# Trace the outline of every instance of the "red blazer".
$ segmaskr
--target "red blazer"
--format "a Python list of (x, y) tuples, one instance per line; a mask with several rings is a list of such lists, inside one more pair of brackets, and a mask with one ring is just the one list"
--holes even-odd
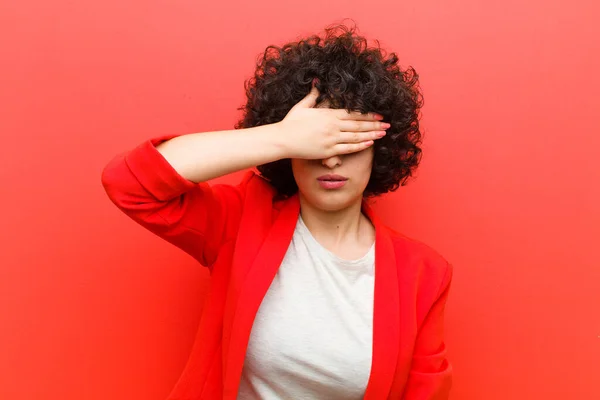
[[(146, 141), (131, 151), (116, 157), (104, 169), (101, 180), (110, 199), (130, 217), (146, 228), (185, 251), (211, 270), (211, 284), (195, 342), (184, 370), (168, 399), (176, 400), (223, 399), (236, 400), (246, 349), (256, 312), (277, 271), (291, 240), (300, 209), (297, 195), (285, 200), (274, 200), (276, 192), (270, 184), (253, 172), (248, 172), (239, 185), (193, 183), (180, 176), (155, 148), (157, 144), (177, 135), (169, 135)], [(392, 399), (419, 400), (448, 399), (451, 383), (451, 365), (447, 362), (443, 334), (443, 316), (452, 274), (451, 265), (433, 250), (420, 242), (408, 238), (384, 225), (367, 203), (363, 201), (363, 211), (374, 224), (376, 235), (373, 340), (372, 369), (364, 398), (369, 400)]]

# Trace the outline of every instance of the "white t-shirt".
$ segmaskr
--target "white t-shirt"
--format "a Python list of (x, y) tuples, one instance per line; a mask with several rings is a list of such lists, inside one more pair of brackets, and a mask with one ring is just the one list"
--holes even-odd
[(318, 399), (337, 400), (362, 399), (370, 376), (372, 356), (372, 332), (374, 283), (374, 243), (365, 256), (357, 260), (343, 260), (319, 244), (299, 216), (292, 240), (281, 265), (257, 313), (250, 337), (237, 398), (241, 400)]

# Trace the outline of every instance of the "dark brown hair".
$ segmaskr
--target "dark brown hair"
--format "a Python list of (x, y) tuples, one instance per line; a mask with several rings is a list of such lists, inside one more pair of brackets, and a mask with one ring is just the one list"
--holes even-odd
[[(343, 25), (334, 25), (325, 29), (324, 38), (315, 35), (280, 46), (269, 45), (258, 62), (254, 76), (245, 83), (247, 103), (239, 109), (244, 111), (244, 117), (235, 125), (236, 129), (252, 127), (279, 122), (287, 115), (288, 111), (310, 91), (313, 78), (317, 78), (320, 95), (316, 103), (328, 98), (331, 108), (344, 108), (349, 111), (374, 112), (381, 114), (391, 125), (385, 137), (375, 141), (372, 172), (364, 196), (374, 196), (396, 190), (400, 185), (404, 185), (419, 164), (421, 153), (421, 133), (419, 127), (419, 112), (422, 105), (422, 96), (418, 83), (418, 75), (411, 66), (403, 70), (398, 64), (398, 56), (394, 53), (386, 55), (376, 40), (377, 47), (368, 47), (366, 38), (358, 35), (356, 27), (350, 28)], [(258, 166), (260, 174), (273, 185), (281, 196), (293, 195), (298, 190), (292, 171), (290, 159), (285, 159)]]

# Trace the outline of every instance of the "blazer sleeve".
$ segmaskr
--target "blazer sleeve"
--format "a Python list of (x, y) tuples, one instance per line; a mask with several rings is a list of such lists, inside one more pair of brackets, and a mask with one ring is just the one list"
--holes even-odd
[(407, 400), (448, 400), (452, 381), (452, 367), (447, 359), (446, 349), (443, 336), (444, 326), (444, 312), (453, 272), (452, 265), (448, 263), (441, 286), (434, 302), (423, 322), (417, 336), (410, 372), (402, 399)]
[(105, 190), (111, 201), (129, 217), (150, 231), (188, 253), (202, 264), (211, 268), (223, 244), (235, 234), (240, 219), (246, 183), (250, 178), (250, 174), (246, 175), (240, 184), (236, 186), (220, 184), (212, 185), (205, 182), (195, 183), (184, 178), (173, 168), (156, 148), (158, 144), (177, 135), (170, 135), (147, 140), (130, 151), (115, 157), (103, 168), (101, 179)]

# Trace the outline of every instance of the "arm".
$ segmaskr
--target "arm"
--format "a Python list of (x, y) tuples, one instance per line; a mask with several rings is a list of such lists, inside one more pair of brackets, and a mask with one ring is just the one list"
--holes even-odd
[(233, 238), (240, 217), (248, 176), (239, 186), (219, 185), (210, 186), (206, 181), (236, 171), (285, 158), (298, 158), (317, 159), (360, 151), (372, 145), (373, 141), (383, 137), (381, 116), (340, 110), (314, 109), (319, 93), (314, 86), (308, 95), (294, 106), (282, 121), (245, 129), (165, 136), (146, 141), (131, 151), (112, 160), (102, 172), (102, 182), (109, 197), (126, 214), (146, 228), (184, 250), (203, 264), (209, 266), (215, 261), (221, 246), (228, 240)]
[(282, 134), (279, 124), (271, 124), (251, 128), (191, 134), (175, 137), (158, 145), (156, 149), (177, 172), (181, 176), (192, 182), (204, 182), (237, 171), (285, 158), (284, 144), (280, 139), (286, 136)]
[[(164, 136), (145, 141), (134, 149), (111, 160), (102, 172), (102, 182), (106, 192), (115, 205), (131, 218), (149, 230), (185, 251), (204, 265), (211, 266), (217, 257), (220, 246), (229, 239), (240, 217), (244, 191), (249, 175), (237, 186), (223, 185), (210, 185), (204, 181), (247, 167), (272, 161), (281, 157), (280, 148), (276, 138), (280, 136), (277, 125), (266, 125), (260, 127), (230, 131), (211, 132), (176, 136)], [(222, 149), (228, 149), (225, 157)]]
[(407, 400), (448, 400), (452, 381), (452, 368), (446, 357), (446, 350), (443, 337), (444, 325), (444, 312), (453, 272), (452, 266), (448, 264), (439, 292), (418, 333), (409, 376), (402, 399)]

